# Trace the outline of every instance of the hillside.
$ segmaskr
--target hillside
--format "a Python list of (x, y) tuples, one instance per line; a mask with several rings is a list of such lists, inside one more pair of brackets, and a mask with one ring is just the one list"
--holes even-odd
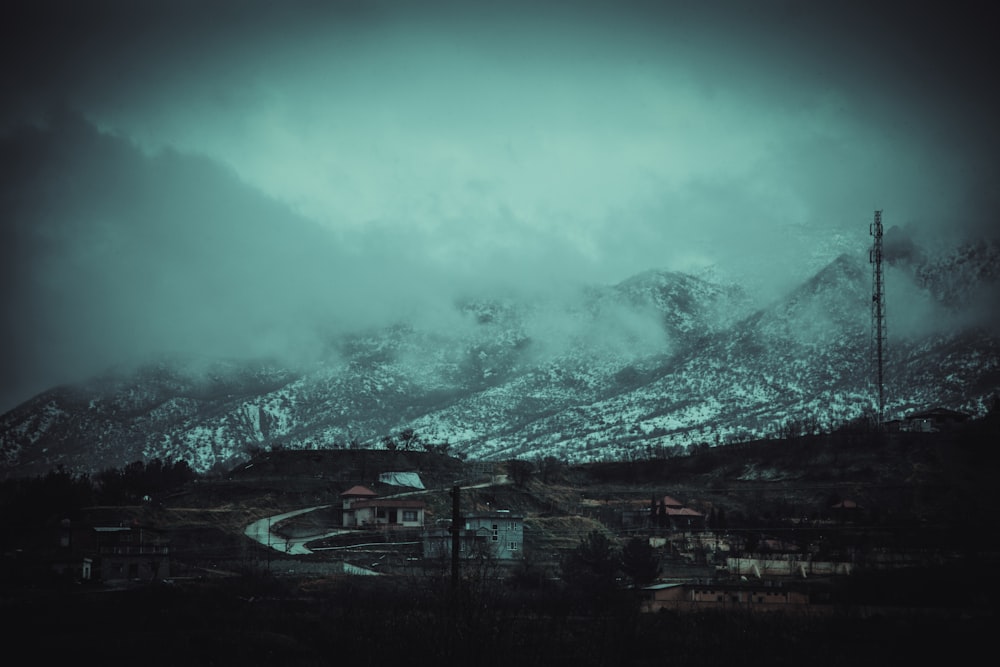
[[(647, 271), (614, 286), (589, 288), (563, 300), (471, 299), (455, 303), (446, 326), (402, 322), (388, 328), (350, 334), (331, 341), (331, 356), (315, 366), (292, 368), (261, 362), (173, 359), (43, 393), (0, 417), (0, 466), (4, 475), (41, 474), (56, 466), (91, 472), (141, 459), (186, 460), (195, 471), (224, 470), (256, 449), (378, 448), (385, 436), (413, 428), (427, 444), (446, 444), (453, 452), (479, 461), (554, 456), (574, 462), (625, 460), (656, 450), (732, 443), (770, 437), (794, 423), (802, 435), (826, 432), (872, 411), (869, 362), (869, 273), (865, 263), (845, 253), (779, 299), (761, 307), (737, 284), (666, 271)], [(940, 257), (922, 259), (919, 269), (896, 267), (891, 277), (904, 300), (890, 316), (887, 405), (890, 417), (938, 405), (980, 416), (1000, 386), (1000, 337), (982, 300), (996, 289), (997, 245), (972, 244)], [(965, 301), (951, 298), (956, 289), (969, 297)]]
[[(590, 651), (657, 664), (665, 652), (681, 656), (680, 664), (724, 663), (761, 652), (782, 657), (778, 664), (856, 664), (859, 653), (879, 663), (934, 646), (949, 650), (982, 641), (995, 618), (996, 565), (1000, 564), (996, 475), (999, 469), (1000, 410), (945, 432), (878, 434), (859, 426), (832, 434), (706, 447), (664, 458), (577, 464), (550, 458), (538, 461), (520, 474), (514, 462), (474, 463), (435, 453), (374, 450), (260, 451), (223, 474), (201, 477), (139, 506), (83, 508), (76, 520), (128, 522), (170, 540), (170, 580), (132, 585), (123, 590), (55, 578), (21, 535), (5, 530), (2, 604), (17, 630), (30, 634), (46, 627), (50, 651), (67, 655), (83, 646), (95, 650), (163, 642), (152, 664), (175, 664), (180, 655), (217, 655), (215, 662), (320, 664), (331, 655), (384, 662), (405, 647), (380, 641), (388, 626), (395, 642), (405, 632), (407, 649), (460, 645), (462, 656), (482, 651), (484, 636), (492, 652), (544, 665), (566, 658), (565, 645), (576, 647), (580, 664), (609, 664)], [(428, 526), (451, 517), (451, 487), (461, 485), (461, 512), (506, 508), (524, 518), (524, 560), (506, 566), (492, 561), (464, 561), (458, 597), (449, 585), (447, 562), (423, 558), (415, 529), (359, 530), (310, 541), (311, 555), (290, 555), (252, 540), (244, 531), (251, 522), (340, 501), (338, 495), (355, 483), (371, 484), (383, 496), (403, 493), (428, 503)], [(664, 581), (807, 591), (817, 613), (685, 611), (638, 614), (631, 591), (622, 582), (617, 596), (595, 608), (592, 591), (576, 589), (561, 579), (561, 560), (596, 530), (618, 550), (633, 537), (652, 538)], [(728, 556), (780, 557), (782, 553), (853, 564), (851, 576), (772, 577), (745, 582), (726, 566)], [(712, 523), (705, 532), (626, 523), (625, 511), (647, 512), (652, 499), (666, 495), (706, 515)], [(338, 513), (318, 510), (268, 524), (276, 537), (322, 535), (337, 526)], [(418, 471), (425, 490), (377, 484), (381, 472)], [(846, 499), (858, 504), (859, 512), (846, 518), (832, 506)], [(384, 576), (353, 576), (349, 566)], [(50, 535), (35, 525), (31, 536)]]
[[(1000, 432), (997, 413), (949, 433), (905, 433), (884, 437), (861, 431), (706, 448), (681, 457), (577, 465), (551, 459), (538, 462), (525, 476), (511, 477), (508, 464), (473, 464), (438, 455), (376, 451), (262, 452), (221, 477), (202, 479), (148, 507), (134, 508), (136, 516), (173, 536), (178, 574), (199, 572), (206, 566), (239, 573), (279, 558), (265, 547), (249, 542), (242, 530), (252, 521), (297, 509), (327, 505), (340, 506), (339, 494), (354, 484), (366, 484), (383, 497), (402, 493), (427, 503), (427, 526), (451, 520), (453, 486), (461, 485), (461, 512), (509, 509), (525, 518), (525, 555), (539, 567), (557, 570), (560, 556), (595, 529), (620, 542), (632, 531), (622, 512), (648, 510), (650, 499), (668, 495), (708, 517), (725, 516), (726, 530), (783, 535), (810, 535), (807, 526), (825, 526), (825, 533), (832, 532), (833, 504), (848, 499), (862, 508), (860, 528), (837, 539), (890, 543), (894, 549), (920, 548), (948, 558), (973, 544), (982, 557), (991, 552), (990, 529), (997, 521), (990, 509), (1000, 502), (1000, 493), (992, 482), (1000, 463), (992, 444)], [(288, 572), (322, 570), (341, 558), (361, 564), (374, 558), (407, 572), (407, 549), (372, 547), (284, 560)], [(318, 535), (339, 524), (339, 513), (311, 512), (274, 526), (282, 534), (300, 536)], [(396, 487), (377, 482), (381, 472), (418, 471), (426, 489)], [(362, 531), (312, 543), (314, 547), (342, 547), (389, 539)], [(689, 573), (690, 565), (679, 562), (667, 565)]]

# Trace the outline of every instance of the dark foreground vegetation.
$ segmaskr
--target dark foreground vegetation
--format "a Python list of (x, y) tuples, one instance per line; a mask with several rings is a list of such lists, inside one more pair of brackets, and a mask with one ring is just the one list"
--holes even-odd
[(113, 592), (79, 592), (52, 599), (33, 598), (3, 601), (8, 638), (44, 637), (32, 646), (33, 655), (47, 665), (84, 658), (103, 664), (180, 665), (460, 665), (495, 666), (794, 665), (919, 665), (952, 653), (972, 655), (990, 641), (993, 619), (988, 615), (907, 614), (863, 615), (844, 610), (824, 615), (789, 615), (778, 613), (666, 612), (642, 614), (627, 591), (597, 607), (568, 592), (552, 587), (525, 588), (493, 580), (466, 581), (454, 592), (447, 580), (410, 580), (367, 578), (310, 581), (255, 577), (200, 582)]

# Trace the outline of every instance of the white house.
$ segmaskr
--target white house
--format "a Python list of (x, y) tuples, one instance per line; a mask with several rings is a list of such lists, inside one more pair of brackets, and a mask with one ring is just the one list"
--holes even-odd
[(372, 527), (383, 526), (406, 527), (420, 527), (424, 526), (425, 503), (419, 500), (388, 498), (379, 498), (375, 492), (363, 486), (357, 485), (342, 493), (343, 504), (342, 509), (342, 526), (347, 527)]

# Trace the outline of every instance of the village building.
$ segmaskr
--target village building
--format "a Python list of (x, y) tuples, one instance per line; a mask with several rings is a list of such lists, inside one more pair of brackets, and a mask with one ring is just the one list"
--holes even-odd
[[(523, 558), (523, 517), (508, 510), (489, 511), (467, 515), (463, 517), (459, 535), (459, 554), (462, 559), (479, 558), (491, 558), (499, 560), (513, 560)], [(450, 527), (425, 531), (422, 536), (424, 558), (441, 558), (450, 557), (452, 550), (452, 533)]]
[(93, 527), (95, 566), (99, 569), (100, 579), (106, 582), (117, 580), (132, 580), (151, 581), (167, 579), (170, 575), (169, 546), (167, 541), (159, 532), (137, 525), (124, 526), (97, 526)]
[(809, 595), (802, 590), (785, 586), (767, 586), (762, 581), (753, 585), (741, 584), (710, 583), (706, 584), (683, 582), (679, 583), (659, 583), (643, 587), (640, 591), (642, 612), (656, 612), (661, 610), (680, 611), (733, 610), (764, 612), (773, 611), (796, 612), (808, 612), (817, 610), (817, 605), (810, 605)]
[(356, 485), (342, 493), (342, 527), (395, 527), (418, 528), (424, 525), (426, 502), (419, 500), (396, 498), (381, 498), (372, 490), (360, 485)]
[(370, 500), (378, 496), (376, 493), (367, 487), (360, 485), (355, 485), (340, 494), (342, 501), (342, 518), (341, 525), (345, 527), (358, 527), (355, 512), (352, 508), (353, 504), (361, 501)]
[(903, 430), (914, 432), (938, 432), (957, 427), (969, 419), (970, 415), (957, 411), (944, 408), (935, 408), (928, 410), (912, 413), (905, 416)]
[(654, 498), (650, 501), (631, 501), (621, 511), (621, 524), (624, 529), (645, 528), (668, 528), (675, 531), (702, 530), (706, 528), (706, 519), (705, 514), (684, 506), (680, 501), (666, 494), (661, 498)]
[(686, 507), (679, 501), (666, 494), (649, 508), (651, 524), (654, 526), (670, 528), (672, 530), (701, 530), (705, 528), (705, 516), (701, 513)]
[(832, 515), (838, 522), (852, 522), (859, 521), (862, 517), (863, 508), (855, 501), (848, 499), (843, 499), (831, 506)]
[(362, 527), (390, 526), (395, 527), (422, 527), (424, 523), (424, 514), (426, 505), (423, 501), (405, 499), (375, 499), (358, 501), (352, 504), (351, 509), (354, 516), (355, 525)]
[(106, 583), (133, 581), (154, 581), (170, 578), (170, 550), (169, 541), (161, 531), (140, 524), (136, 521), (72, 522), (67, 519), (60, 522), (56, 539), (57, 548), (49, 560), (53, 571), (80, 581), (100, 581)]

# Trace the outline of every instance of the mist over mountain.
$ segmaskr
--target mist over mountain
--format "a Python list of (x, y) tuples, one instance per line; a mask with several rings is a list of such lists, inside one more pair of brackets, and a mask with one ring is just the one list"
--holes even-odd
[[(331, 335), (386, 325), (400, 317), (433, 321), (444, 329), (452, 325), (450, 303), (468, 292), (522, 290), (535, 280), (527, 274), (501, 284), (452, 266), (446, 273), (425, 255), (409, 251), (424, 244), (412, 238), (373, 231), (337, 234), (293, 212), (290, 207), (247, 184), (226, 166), (204, 156), (167, 150), (146, 154), (127, 139), (99, 131), (75, 111), (59, 107), (40, 124), (23, 124), (0, 139), (0, 161), (4, 166), (0, 204), (3, 323), (0, 357), (4, 409), (55, 384), (87, 378), (111, 366), (132, 366), (163, 355), (256, 358), (293, 366), (323, 357)], [(545, 280), (545, 292), (559, 288), (564, 279)]]
[[(143, 459), (185, 459), (200, 472), (233, 464), (258, 448), (381, 447), (382, 438), (412, 427), (426, 443), (449, 443), (454, 453), (485, 459), (554, 456), (576, 461), (641, 456), (678, 446), (717, 444), (773, 435), (788, 429), (827, 430), (871, 412), (872, 400), (868, 355), (870, 280), (867, 261), (843, 254), (793, 291), (763, 308), (755, 308), (739, 285), (715, 283), (677, 272), (647, 271), (613, 286), (589, 288), (561, 301), (479, 299), (454, 302), (450, 328), (406, 322), (332, 338), (329, 356), (291, 370), (276, 364), (177, 358), (47, 391), (2, 416), (0, 441), (7, 473), (41, 472), (56, 465), (90, 471)], [(1000, 339), (996, 330), (965, 320), (960, 327), (890, 337), (888, 376), (889, 414), (902, 416), (907, 410), (941, 406), (982, 414), (1000, 388)], [(979, 257), (987, 245), (958, 250)], [(988, 247), (993, 263), (1000, 258), (996, 245)]]
[(991, 85), (997, 46), (986, 6), (908, 7), (877, 3), (618, 1), (532, 3), (400, 2), (162, 2), (11, 0), (0, 25), (0, 377), (3, 453), (10, 464), (39, 469), (58, 461), (89, 467), (149, 456), (184, 456), (200, 470), (223, 464), (253, 446), (319, 446), (375, 438), (408, 425), (469, 455), (499, 457), (549, 451), (576, 458), (626, 455), (641, 447), (727, 440), (765, 431), (796, 415), (828, 424), (858, 414), (867, 403), (870, 215), (884, 209), (891, 409), (941, 402), (973, 410), (994, 385), (997, 287), (996, 230), (1000, 99)]

